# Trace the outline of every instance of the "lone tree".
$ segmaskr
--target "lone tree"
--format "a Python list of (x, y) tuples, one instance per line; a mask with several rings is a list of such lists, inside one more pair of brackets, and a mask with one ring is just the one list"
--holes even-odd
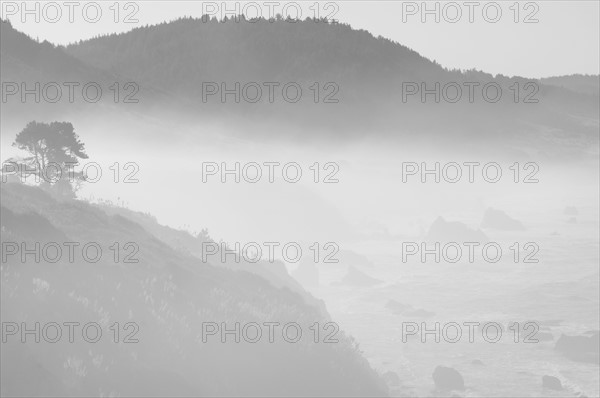
[(35, 175), (37, 181), (41, 180), (57, 189), (59, 193), (73, 196), (74, 192), (78, 186), (78, 182), (83, 181), (84, 177), (81, 173), (75, 172), (74, 167), (79, 164), (79, 159), (88, 159), (84, 146), (75, 132), (72, 124), (68, 122), (53, 122), (49, 124), (32, 121), (16, 136), (13, 146), (28, 152), (31, 156), (20, 159), (12, 162), (18, 163), (22, 176)]

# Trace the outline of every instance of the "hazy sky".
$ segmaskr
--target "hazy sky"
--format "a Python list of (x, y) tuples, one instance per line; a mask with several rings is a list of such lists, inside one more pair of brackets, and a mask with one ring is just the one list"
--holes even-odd
[[(368, 30), (376, 36), (380, 35), (389, 38), (409, 47), (447, 67), (466, 69), (474, 68), (497, 74), (537, 77), (577, 73), (598, 74), (600, 52), (599, 1), (535, 1), (495, 1), (473, 1), (440, 2), (428, 1), (427, 8), (432, 11), (438, 6), (440, 22), (435, 22), (435, 14), (423, 15), (423, 2), (391, 1), (367, 1), (319, 2), (318, 10), (323, 17), (335, 11), (334, 18), (355, 28)], [(60, 45), (102, 34), (127, 31), (137, 26), (154, 24), (184, 16), (200, 17), (204, 13), (215, 9), (216, 16), (221, 17), (227, 11), (222, 2), (190, 1), (170, 1), (120, 2), (117, 15), (114, 1), (78, 2), (73, 8), (73, 23), (69, 22), (69, 6), (63, 1), (49, 2), (27, 2), (29, 9), (34, 11), (37, 3), (40, 17), (39, 23), (35, 23), (35, 12), (30, 15), (23, 15), (22, 2), (2, 1), (2, 17), (10, 19), (14, 27), (34, 37)], [(254, 2), (229, 2), (227, 8), (234, 12), (236, 5), (250, 17), (260, 13), (268, 18), (270, 10), (294, 17), (298, 4), (303, 17), (315, 15), (315, 1), (279, 2), (258, 1)], [(83, 17), (84, 6), (90, 21), (96, 19), (96, 3), (102, 12), (95, 23), (87, 22)], [(139, 22), (124, 23), (127, 15)], [(524, 24), (525, 19), (538, 22)], [(55, 24), (48, 21), (57, 18)], [(424, 24), (421, 17), (427, 18)]]

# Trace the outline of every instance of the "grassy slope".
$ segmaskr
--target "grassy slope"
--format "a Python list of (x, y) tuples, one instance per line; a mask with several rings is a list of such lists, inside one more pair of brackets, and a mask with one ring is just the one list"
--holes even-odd
[[(19, 343), (16, 337), (3, 344), (2, 365), (2, 394), (79, 396), (111, 393), (142, 396), (242, 395), (381, 395), (384, 391), (376, 374), (357, 352), (352, 340), (338, 332), (338, 344), (315, 344), (307, 333), (298, 344), (283, 343), (220, 343), (216, 338), (206, 343), (201, 342), (201, 322), (298, 322), (306, 327), (317, 321), (328, 321), (323, 311), (307, 304), (303, 297), (286, 287), (276, 287), (261, 276), (248, 272), (202, 263), (194, 256), (175, 249), (157, 238), (140, 224), (118, 214), (110, 214), (99, 206), (77, 201), (57, 201), (40, 189), (16, 184), (3, 184), (1, 193), (2, 241), (47, 243), (54, 241), (99, 242), (103, 248), (103, 258), (95, 264), (61, 261), (55, 264), (27, 262), (23, 263), (13, 257), (2, 264), (1, 289), (2, 322), (26, 322), (30, 328), (34, 322), (99, 322), (105, 334), (100, 342), (91, 345), (76, 337), (75, 343), (67, 343), (66, 335), (57, 343)], [(138, 264), (115, 264), (108, 246), (115, 242), (135, 242), (139, 245)], [(109, 326), (115, 323), (136, 322), (139, 326), (136, 344), (114, 344)]]

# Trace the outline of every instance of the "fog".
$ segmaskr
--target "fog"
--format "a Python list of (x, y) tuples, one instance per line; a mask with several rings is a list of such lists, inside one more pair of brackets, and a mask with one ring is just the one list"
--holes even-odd
[[(14, 94), (2, 104), (0, 159), (4, 164), (1, 189), (2, 396), (515, 396), (598, 396), (600, 173), (598, 76), (572, 75), (539, 80), (486, 73), (524, 69), (550, 74), (535, 62), (509, 67), (489, 56), (502, 36), (493, 26), (476, 26), (482, 37), (444, 57), (473, 65), (476, 43), (486, 41), (485, 71), (450, 69), (374, 32), (397, 37), (386, 13), (374, 29), (370, 11), (355, 27), (326, 20), (238, 22), (186, 18), (60, 47), (34, 40), (2, 20), (2, 79), (18, 81), (97, 81), (99, 86), (135, 81), (141, 101), (28, 102)], [(314, 101), (312, 89), (303, 101), (244, 101), (204, 103), (197, 90), (210, 80), (294, 81), (298, 86), (339, 88), (339, 101)], [(95, 322), (113, 341), (47, 344), (46, 325), (74, 321)], [(19, 179), (14, 164), (34, 165), (38, 160), (65, 163), (76, 158), (84, 179), (41, 181)], [(406, 97), (405, 88), (460, 87), (492, 85), (506, 96), (454, 102), (439, 93)], [(298, 325), (297, 341), (252, 340), (247, 331), (268, 324), (275, 322)], [(94, 248), (105, 257), (72, 259), (47, 257), (61, 243)], [(586, 72), (591, 66), (579, 67), (580, 47), (572, 46), (556, 68)], [(27, 338), (27, 323), (44, 321), (43, 342), (34, 344)], [(431, 27), (423, 51), (436, 51), (431, 39), (446, 32), (442, 25)], [(118, 340), (132, 326), (140, 339), (133, 344)], [(508, 36), (513, 40), (535, 28), (522, 25)], [(537, 50), (546, 55), (555, 45), (549, 36)], [(572, 34), (586, 36), (596, 20), (588, 16), (585, 28)], [(460, 38), (474, 30), (463, 27), (452, 31)], [(531, 51), (526, 40), (512, 56)], [(426, 30), (415, 21), (412, 32)], [(419, 47), (422, 37), (406, 43)]]

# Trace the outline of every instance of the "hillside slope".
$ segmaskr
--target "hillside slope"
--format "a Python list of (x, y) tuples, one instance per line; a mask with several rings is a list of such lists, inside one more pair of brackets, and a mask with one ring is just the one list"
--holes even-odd
[[(233, 396), (237, 395), (284, 396), (291, 394), (351, 396), (380, 395), (386, 393), (376, 374), (356, 350), (353, 341), (339, 331), (337, 344), (315, 343), (308, 332), (295, 344), (276, 339), (272, 344), (265, 337), (255, 344), (242, 341), (238, 344), (230, 336), (226, 343), (221, 342), (218, 335), (202, 342), (202, 322), (228, 323), (298, 322), (306, 333), (310, 325), (330, 321), (322, 311), (306, 303), (302, 296), (285, 287), (277, 287), (253, 273), (213, 266), (164, 243), (137, 223), (121, 215), (108, 213), (98, 206), (79, 201), (58, 202), (39, 188), (10, 183), (1, 185), (2, 242), (24, 243), (31, 249), (37, 241), (42, 246), (50, 242), (98, 243), (102, 249), (101, 259), (94, 263), (83, 261), (81, 251), (75, 250), (75, 261), (70, 263), (66, 254), (55, 263), (42, 260), (37, 264), (30, 254), (23, 263), (20, 256), (8, 256), (1, 269), (1, 304), (3, 322), (25, 323), (33, 329), (33, 323), (98, 322), (105, 336), (97, 343), (89, 343), (78, 338), (71, 344), (65, 335), (58, 343), (34, 343), (31, 336), (26, 344), (21, 343), (18, 336), (11, 336), (3, 346), (2, 365), (2, 395), (22, 394), (72, 396), (104, 395), (137, 396)], [(113, 332), (109, 327), (118, 321), (121, 329), (130, 321), (140, 327), (135, 336), (140, 342), (127, 344), (122, 341), (131, 331), (122, 330), (120, 343), (112, 342)], [(125, 249), (117, 262), (110, 248), (116, 241), (124, 248), (127, 241), (137, 244), (136, 263), (124, 263), (125, 255), (133, 252)]]
[[(346, 136), (365, 127), (395, 130), (397, 134), (437, 132), (466, 134), (472, 138), (502, 134), (502, 139), (514, 139), (511, 132), (535, 134), (551, 127), (574, 133), (592, 134), (581, 120), (598, 120), (598, 95), (588, 95), (523, 77), (493, 76), (484, 72), (448, 70), (400, 44), (342, 24), (332, 24), (308, 20), (292, 23), (284, 21), (232, 22), (205, 21), (186, 17), (172, 22), (138, 28), (126, 33), (100, 37), (68, 46), (66, 52), (93, 67), (133, 77), (137, 81), (169, 92), (192, 108), (181, 108), (207, 116), (225, 109), (244, 120), (255, 120), (261, 117), (302, 124), (304, 115), (310, 111), (308, 123), (343, 128)], [(305, 90), (301, 102), (290, 104), (280, 99), (273, 104), (266, 103), (266, 93), (258, 104), (234, 103), (231, 95), (224, 105), (216, 95), (203, 100), (203, 84), (207, 82), (226, 83), (228, 88), (233, 88), (235, 83), (261, 82), (297, 83)], [(334, 82), (340, 90), (332, 97), (339, 100), (337, 104), (314, 103), (313, 92), (308, 88), (315, 83)], [(420, 94), (405, 97), (408, 83), (424, 84), (430, 90), (440, 84), (439, 104), (431, 94), (423, 102)], [(444, 101), (442, 89), (447, 84), (461, 86), (462, 98), (455, 103)], [(501, 87), (502, 93), (498, 102), (484, 101), (482, 89), (487, 83)], [(479, 83), (471, 103), (466, 83)], [(454, 96), (454, 89), (449, 89), (447, 98)], [(496, 94), (492, 88), (488, 93), (491, 98)], [(333, 91), (322, 89), (322, 96)]]
[[(232, 22), (186, 18), (162, 24), (137, 28), (125, 33), (98, 37), (62, 48), (36, 42), (17, 32), (6, 22), (2, 22), (2, 80), (29, 81), (36, 75), (27, 71), (43, 69), (41, 81), (103, 79), (87, 75), (105, 75), (121, 83), (121, 103), (112, 102), (113, 92), (106, 88), (101, 112), (128, 125), (140, 120), (158, 120), (179, 134), (200, 125), (219, 125), (232, 134), (259, 140), (299, 138), (346, 141), (367, 136), (387, 137), (400, 140), (417, 137), (437, 141), (446, 146), (467, 141), (474, 145), (544, 154), (552, 159), (577, 158), (598, 144), (600, 96), (550, 81), (489, 74), (477, 71), (448, 70), (400, 44), (345, 25), (307, 20), (294, 23), (284, 21)], [(26, 114), (12, 125), (23, 124), (27, 119), (94, 118), (100, 109), (80, 101), (73, 104), (23, 104), (13, 101), (4, 106), (13, 118)], [(223, 102), (220, 94), (206, 96), (207, 83), (232, 89), (239, 82), (239, 103), (230, 93)], [(303, 92), (296, 103), (283, 97), (283, 87), (289, 83), (297, 84)], [(64, 74), (39, 66), (37, 54), (51, 52), (50, 58)], [(135, 96), (139, 103), (122, 103), (123, 96), (132, 92), (122, 89), (127, 82), (133, 82), (139, 90)], [(437, 86), (439, 95), (408, 95), (408, 83), (429, 91)], [(261, 88), (261, 98), (255, 103), (244, 99), (243, 86), (251, 84), (245, 98), (254, 98), (256, 86)], [(486, 93), (493, 98), (498, 86), (501, 93), (497, 102), (484, 100), (483, 89), (487, 85), (493, 85)], [(266, 83), (277, 83), (272, 104)], [(461, 94), (457, 102), (448, 101), (456, 95), (453, 87), (460, 87)], [(469, 84), (477, 84), (472, 96), (469, 92)], [(286, 92), (293, 98), (296, 90)]]

